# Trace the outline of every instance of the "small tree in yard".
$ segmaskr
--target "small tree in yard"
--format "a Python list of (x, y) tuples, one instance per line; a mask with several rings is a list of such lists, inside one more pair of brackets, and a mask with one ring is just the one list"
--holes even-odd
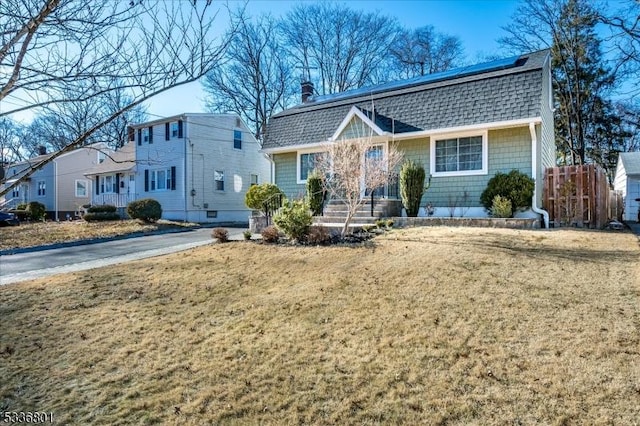
[(421, 200), (424, 193), (429, 187), (431, 179), (430, 176), (428, 186), (424, 186), (426, 173), (424, 167), (419, 163), (409, 160), (402, 165), (400, 172), (400, 192), (403, 204), (405, 208), (408, 217), (416, 217), (418, 214)]
[(325, 190), (334, 198), (343, 202), (347, 209), (347, 215), (341, 233), (343, 237), (347, 234), (349, 225), (356, 212), (366, 199), (365, 194), (375, 190), (380, 187), (392, 182), (394, 178), (390, 171), (396, 170), (402, 160), (403, 156), (392, 143), (386, 149), (381, 151), (376, 150), (370, 137), (359, 137), (352, 139), (340, 141), (327, 144), (322, 148), (323, 154), (318, 156), (315, 169), (321, 176), (325, 176), (324, 183)]
[(264, 215), (267, 215), (264, 202), (270, 200), (278, 194), (284, 195), (278, 186), (273, 184), (265, 183), (266, 184), (254, 185), (250, 187), (245, 196), (245, 204), (249, 209), (262, 211)]

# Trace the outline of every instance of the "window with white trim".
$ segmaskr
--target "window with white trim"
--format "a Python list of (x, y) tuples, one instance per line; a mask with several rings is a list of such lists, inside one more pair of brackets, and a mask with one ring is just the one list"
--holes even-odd
[(105, 176), (101, 176), (100, 179), (100, 193), (116, 193), (116, 180), (115, 175), (107, 175)]
[(19, 198), (20, 196), (20, 187), (18, 186), (19, 187), (14, 187), (12, 191), (12, 198)]
[(145, 142), (149, 142), (150, 137), (149, 136), (150, 133), (148, 128), (143, 128), (141, 134), (142, 132), (142, 141)]
[(224, 191), (224, 171), (220, 171), (216, 170), (215, 172), (214, 170), (214, 176), (215, 190), (220, 191)]
[(177, 122), (173, 122), (169, 125), (171, 126), (170, 132), (171, 130), (171, 138), (178, 138), (179, 134), (179, 123)]
[(75, 180), (75, 197), (82, 198), (83, 198), (87, 197), (88, 191), (88, 181), (86, 180)]
[(256, 174), (251, 174), (250, 177), (250, 186), (258, 185), (258, 175)]
[(172, 189), (171, 178), (171, 169), (151, 170), (150, 177), (151, 191), (163, 191)]
[(431, 168), (433, 176), (479, 175), (487, 173), (487, 134), (484, 132), (480, 134), (467, 134), (436, 137), (432, 137), (431, 158)]
[(46, 182), (44, 181), (38, 181), (37, 184), (37, 195), (40, 196), (45, 196), (46, 194)]
[(299, 153), (298, 156), (297, 172), (298, 176), (298, 183), (305, 183), (310, 172), (312, 172), (316, 167), (316, 163), (319, 159), (322, 153), (320, 152), (310, 152), (306, 153)]

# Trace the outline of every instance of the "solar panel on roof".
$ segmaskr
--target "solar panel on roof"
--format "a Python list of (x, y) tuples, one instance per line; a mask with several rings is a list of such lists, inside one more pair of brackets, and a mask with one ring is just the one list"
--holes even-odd
[(373, 86), (364, 87), (334, 94), (316, 96), (312, 100), (311, 104), (333, 101), (394, 90), (456, 78), (510, 68), (516, 65), (520, 56), (515, 56), (489, 62), (458, 68), (404, 80), (389, 82)]

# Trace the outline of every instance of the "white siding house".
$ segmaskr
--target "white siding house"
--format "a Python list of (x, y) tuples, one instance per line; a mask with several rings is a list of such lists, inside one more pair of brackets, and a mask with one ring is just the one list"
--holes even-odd
[(623, 221), (637, 221), (640, 208), (640, 202), (635, 200), (640, 199), (640, 152), (619, 153), (619, 155), (614, 182), (614, 190), (621, 191), (624, 202), (624, 208)]
[(250, 211), (244, 204), (245, 193), (252, 184), (270, 182), (270, 165), (266, 157), (259, 151), (260, 147), (250, 130), (236, 114), (185, 113), (180, 115), (139, 124), (132, 127), (129, 133), (131, 142), (135, 147), (135, 198), (153, 198), (160, 202), (165, 219), (199, 222), (248, 222)]

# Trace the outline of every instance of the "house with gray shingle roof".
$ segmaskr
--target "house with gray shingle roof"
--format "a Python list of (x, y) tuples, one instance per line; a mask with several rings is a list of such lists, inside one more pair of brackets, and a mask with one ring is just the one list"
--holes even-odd
[[(480, 203), (480, 196), (490, 178), (498, 172), (507, 172), (516, 169), (533, 177), (536, 182), (533, 210), (524, 214), (547, 219), (541, 208), (544, 168), (555, 166), (555, 149), (550, 64), (550, 54), (548, 49), (527, 54), (401, 81), (387, 83), (331, 95), (309, 96), (308, 87), (303, 88), (303, 102), (272, 117), (268, 124), (262, 150), (271, 157), (273, 181), (291, 198), (304, 194), (306, 179), (311, 167), (313, 158), (328, 143), (338, 143), (342, 140), (368, 135), (376, 149), (386, 149), (391, 143), (404, 153), (405, 159), (412, 159), (422, 164), (431, 179), (431, 185), (422, 198), (422, 205), (431, 204), (435, 209), (435, 216), (464, 215), (468, 217), (486, 217), (487, 213)], [(380, 197), (397, 198), (397, 191), (389, 187), (380, 192)]]
[(619, 154), (614, 183), (614, 190), (622, 192), (624, 203), (623, 221), (634, 221), (638, 220), (640, 208), (640, 178), (640, 152), (627, 152)]

